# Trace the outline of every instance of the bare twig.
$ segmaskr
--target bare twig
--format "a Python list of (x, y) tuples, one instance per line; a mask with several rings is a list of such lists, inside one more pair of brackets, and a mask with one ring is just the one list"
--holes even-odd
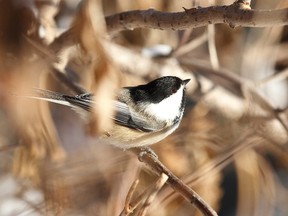
[(152, 185), (145, 190), (138, 196), (133, 200), (132, 201), (132, 197), (136, 188), (138, 184), (139, 180), (135, 180), (131, 186), (128, 192), (125, 203), (125, 207), (124, 208), (120, 214), (120, 216), (127, 216), (131, 213), (138, 207), (141, 202), (145, 201), (140, 212), (143, 215), (146, 211), (148, 206), (150, 206), (152, 201), (157, 193), (165, 183), (167, 180), (168, 176), (163, 173), (162, 173), (160, 178)]
[(108, 32), (113, 33), (125, 30), (132, 30), (136, 28), (149, 28), (165, 30), (183, 30), (189, 28), (193, 28), (205, 26), (209, 24), (213, 24), (226, 23), (233, 28), (237, 26), (250, 27), (261, 27), (282, 26), (288, 24), (288, 16), (287, 18), (288, 9), (270, 10), (249, 10), (250, 6), (249, 1), (239, 1), (227, 6), (214, 6), (202, 8), (196, 8), (186, 9), (182, 12), (176, 12), (172, 13), (166, 12), (161, 12), (153, 9), (128, 11), (106, 17), (107, 28)]
[(19, 146), (17, 145), (11, 145), (5, 144), (7, 145), (1, 145), (0, 148), (0, 152), (4, 151), (13, 150), (17, 147)]
[[(135, 185), (135, 189), (131, 188), (135, 182), (139, 175), (140, 168), (141, 164), (137, 163), (137, 158), (133, 157), (132, 156), (128, 163), (125, 171), (117, 181), (118, 183), (115, 188), (111, 193), (111, 198), (109, 202), (109, 206), (111, 204), (112, 206), (108, 208), (114, 211), (112, 211), (107, 214), (112, 215), (116, 215), (123, 210), (123, 200), (125, 203), (126, 208), (127, 210), (129, 205), (132, 200), (132, 196), (134, 196), (134, 191), (137, 187)], [(133, 180), (132, 186), (131, 185), (131, 181), (129, 180)], [(125, 200), (122, 199), (125, 197)], [(128, 189), (128, 193), (127, 195), (127, 191)]]
[(60, 0), (53, 0), (43, 1), (35, 0), (36, 4), (38, 7), (39, 19), (41, 23), (42, 31), (40, 32), (43, 32), (41, 36), (44, 40), (44, 43), (47, 44), (51, 43), (54, 39), (56, 35), (56, 30), (55, 32), (56, 26), (54, 18), (55, 16), (58, 12), (59, 8)]
[(218, 57), (217, 52), (215, 41), (215, 26), (213, 25), (209, 25), (208, 28), (208, 46), (211, 65), (212, 65), (213, 69), (218, 70), (219, 68), (219, 61)]
[[(278, 121), (282, 126), (286, 133), (285, 138), (288, 134), (288, 127), (283, 118), (279, 114), (278, 110), (273, 107), (273, 105), (257, 92), (257, 90), (246, 80), (237, 76), (237, 75), (228, 71), (223, 68), (217, 71), (211, 68), (205, 64), (198, 62), (193, 62), (193, 67), (200, 69), (200, 74), (208, 78), (209, 79), (214, 80), (215, 84), (220, 85), (236, 95), (246, 99), (253, 104), (258, 106), (258, 111), (264, 112), (262, 111), (268, 112), (267, 118), (270, 114), (270, 120), (274, 118), (278, 120)], [(192, 64), (190, 58), (189, 61), (185, 60), (181, 60), (183, 64), (187, 66)], [(269, 131), (266, 132), (269, 133)]]
[[(57, 66), (58, 63), (57, 63), (52, 66), (51, 64), (51, 73), (55, 78), (57, 80), (61, 83), (63, 83), (68, 89), (72, 91), (76, 94), (80, 94), (87, 93), (82, 88), (70, 79), (68, 78), (66, 74), (60, 71)], [(55, 50), (47, 50), (47, 48), (42, 45), (23, 35), (23, 37), (27, 43), (39, 56), (40, 57), (44, 59), (49, 60), (53, 62), (57, 62), (57, 58), (58, 56), (57, 55)], [(55, 55), (56, 54), (57, 57), (56, 58)]]
[(153, 189), (150, 194), (145, 201), (138, 215), (140, 216), (144, 216), (145, 215), (147, 211), (149, 206), (151, 206), (151, 204), (155, 198), (160, 189), (162, 188), (165, 183), (168, 179), (168, 176), (166, 174), (162, 173), (160, 177), (155, 184), (154, 188)]
[[(244, 152), (249, 150), (254, 147), (260, 144), (265, 139), (257, 137), (253, 137), (254, 132), (248, 130), (242, 137), (226, 149), (220, 154), (203, 165), (196, 170), (190, 175), (182, 179), (184, 182), (191, 187), (215, 174), (219, 172), (235, 159), (238, 156)], [(175, 193), (170, 190), (163, 193), (161, 198), (159, 202), (168, 206), (170, 202), (175, 199), (175, 196), (180, 195)]]
[(206, 31), (205, 33), (196, 38), (192, 40), (188, 43), (184, 45), (181, 46), (173, 52), (173, 56), (175, 57), (179, 57), (188, 53), (199, 46), (206, 42), (208, 37)]
[(184, 31), (182, 36), (179, 41), (177, 47), (174, 49), (176, 50), (182, 46), (187, 43), (190, 38), (191, 35), (193, 31), (192, 27), (191, 29), (188, 29)]
[(259, 81), (255, 82), (256, 87), (261, 87), (272, 82), (280, 81), (286, 79), (288, 76), (288, 69), (286, 69), (276, 74), (271, 75), (271, 76), (266, 77), (263, 79)]
[(216, 216), (217, 214), (198, 194), (185, 184), (177, 177), (167, 168), (154, 156), (152, 154), (146, 153), (148, 154), (143, 154), (143, 150), (136, 148), (130, 150), (140, 157), (138, 158), (142, 161), (152, 169), (157, 175), (161, 175), (162, 173), (166, 174), (169, 178), (168, 177), (167, 184), (168, 184), (176, 191), (182, 195), (185, 199), (193, 204), (201, 211), (203, 215), (210, 216)]
[(139, 179), (136, 179), (131, 186), (129, 190), (125, 201), (125, 205), (124, 210), (126, 215), (128, 215), (128, 214), (133, 212), (134, 208), (131, 208), (130, 202), (131, 204), (132, 197), (135, 191), (135, 190), (139, 183)]
[[(151, 192), (151, 187), (149, 187), (145, 190), (138, 196), (133, 200), (131, 200), (131, 196), (133, 195), (134, 191), (134, 186), (132, 185), (127, 195), (126, 200), (125, 206), (123, 210), (120, 214), (120, 216), (127, 216), (135, 210), (139, 205)], [(133, 185), (135, 183), (134, 181)]]

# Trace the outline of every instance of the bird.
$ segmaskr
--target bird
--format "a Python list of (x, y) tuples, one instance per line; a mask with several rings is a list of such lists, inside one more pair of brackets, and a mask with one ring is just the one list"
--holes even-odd
[[(190, 79), (183, 80), (175, 76), (166, 76), (155, 79), (146, 84), (135, 86), (124, 87), (117, 91), (116, 98), (113, 102), (115, 113), (111, 118), (113, 119), (113, 126), (99, 137), (105, 141), (105, 142), (124, 149), (147, 146), (159, 142), (172, 133), (178, 128), (183, 116), (185, 105), (185, 94), (186, 86)], [(85, 115), (94, 110), (97, 105), (97, 98), (91, 93), (86, 93), (74, 96), (62, 94), (57, 92), (41, 89), (35, 89), (36, 95), (30, 97), (35, 99), (44, 100), (55, 103), (64, 105), (72, 108)]]

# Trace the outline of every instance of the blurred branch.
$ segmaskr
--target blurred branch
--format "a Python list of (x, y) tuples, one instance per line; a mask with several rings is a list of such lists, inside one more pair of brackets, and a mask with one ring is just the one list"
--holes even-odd
[[(221, 172), (221, 171), (235, 160), (240, 155), (254, 147), (261, 144), (264, 139), (257, 137), (253, 137), (254, 131), (248, 129), (243, 134), (239, 139), (235, 141), (232, 145), (225, 149), (218, 155), (195, 170), (189, 175), (182, 179), (184, 182), (191, 187), (195, 186), (200, 183), (211, 177), (217, 173)], [(166, 190), (162, 195), (161, 199), (158, 203), (162, 203), (167, 206), (175, 199), (175, 197), (179, 195), (170, 190)]]
[(162, 173), (166, 174), (169, 178), (168, 177), (167, 184), (169, 185), (176, 191), (184, 198), (191, 203), (195, 205), (197, 209), (201, 211), (203, 215), (208, 216), (217, 216), (217, 213), (193, 190), (188, 186), (185, 184), (166, 167), (152, 154), (149, 153), (143, 154), (143, 149), (135, 148), (130, 150), (137, 155), (138, 155), (140, 161), (144, 162), (148, 167), (158, 175), (160, 176)]
[(286, 69), (276, 74), (274, 74), (256, 82), (255, 83), (256, 87), (261, 87), (268, 84), (272, 82), (281, 81), (287, 78), (288, 76), (288, 69)]
[(190, 40), (192, 32), (193, 32), (193, 31), (192, 27), (191, 29), (188, 29), (184, 30), (183, 34), (179, 39), (177, 46), (175, 49), (176, 50), (180, 48), (181, 46), (182, 48), (184, 44), (188, 44), (186, 43)]
[(208, 46), (211, 65), (212, 65), (213, 69), (218, 70), (219, 68), (219, 59), (217, 53), (215, 38), (215, 26), (213, 25), (208, 25)]
[(148, 211), (148, 207), (152, 205), (151, 204), (155, 198), (160, 189), (162, 188), (168, 179), (168, 176), (163, 173), (162, 173), (160, 177), (155, 184), (151, 192), (145, 201), (138, 215), (140, 216), (144, 216), (147, 212)]
[(46, 1), (36, 0), (35, 2), (38, 8), (39, 20), (42, 26), (41, 27), (41, 37), (43, 37), (44, 43), (47, 44), (51, 43), (54, 39), (56, 35), (56, 26), (54, 18), (58, 12), (59, 10), (60, 0), (50, 0)]
[(204, 33), (198, 37), (185, 44), (185, 46), (180, 46), (174, 51), (173, 52), (173, 56), (175, 57), (179, 57), (184, 55), (190, 52), (194, 49), (198, 47), (207, 41), (208, 36), (206, 32)]
[(139, 182), (139, 180), (138, 179), (134, 181), (129, 190), (125, 201), (125, 206), (123, 210), (120, 215), (121, 216), (127, 216), (135, 210), (140, 203), (144, 201), (144, 202), (140, 211), (138, 215), (145, 215), (149, 206), (150, 206), (155, 197), (158, 192), (163, 186), (169, 177), (163, 173), (162, 173), (159, 179), (136, 198), (132, 201), (132, 197)]
[(121, 212), (120, 216), (127, 215), (128, 215), (133, 212), (133, 210), (137, 207), (141, 200), (142, 199), (137, 199), (136, 198), (137, 202), (134, 201), (133, 205), (132, 202), (132, 197), (135, 191), (135, 190), (139, 183), (139, 179), (136, 179), (133, 183), (129, 189), (128, 193), (126, 197), (124, 210)]
[(164, 30), (183, 30), (189, 28), (195, 28), (209, 25), (210, 24), (214, 24), (227, 23), (230, 27), (234, 28), (238, 26), (249, 27), (263, 27), (282, 26), (288, 24), (288, 16), (287, 18), (288, 9), (270, 10), (250, 10), (250, 1), (239, 0), (228, 6), (214, 6), (202, 8), (196, 8), (186, 9), (182, 12), (163, 12), (152, 9), (144, 10), (139, 10), (129, 11), (111, 15), (106, 17), (107, 31), (111, 33), (116, 33), (125, 30), (132, 30), (136, 28), (150, 28)]
[(14, 149), (19, 146), (17, 145), (11, 145), (8, 144), (4, 145), (0, 145), (0, 152)]

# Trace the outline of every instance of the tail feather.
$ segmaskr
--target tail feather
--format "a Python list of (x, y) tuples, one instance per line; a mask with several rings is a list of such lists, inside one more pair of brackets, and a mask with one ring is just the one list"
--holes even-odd
[[(73, 96), (66, 95), (51, 91), (42, 89), (34, 89), (35, 96), (25, 96), (25, 97), (34, 99), (47, 101), (50, 102), (67, 106), (71, 108), (79, 114), (85, 120), (87, 120), (87, 113), (93, 110), (97, 104), (97, 102), (93, 100), (93, 94), (87, 93), (79, 95)], [(160, 128), (153, 126), (148, 122), (136, 113), (134, 111), (131, 115), (131, 111), (126, 103), (119, 101), (114, 101), (115, 115), (110, 117), (115, 121), (115, 123), (122, 126), (131, 128), (136, 130), (148, 132), (154, 131)]]
[(68, 106), (73, 108), (78, 107), (66, 100), (66, 97), (70, 97), (69, 96), (55, 92), (47, 90), (39, 89), (34, 89), (34, 90), (36, 94), (35, 96), (29, 96), (27, 97), (40, 100), (44, 100), (50, 102), (67, 106)]

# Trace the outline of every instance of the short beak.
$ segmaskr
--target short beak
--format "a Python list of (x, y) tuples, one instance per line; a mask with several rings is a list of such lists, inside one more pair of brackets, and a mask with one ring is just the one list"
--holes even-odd
[(189, 79), (185, 79), (187, 80), (183, 80), (182, 83), (185, 85), (191, 80)]

